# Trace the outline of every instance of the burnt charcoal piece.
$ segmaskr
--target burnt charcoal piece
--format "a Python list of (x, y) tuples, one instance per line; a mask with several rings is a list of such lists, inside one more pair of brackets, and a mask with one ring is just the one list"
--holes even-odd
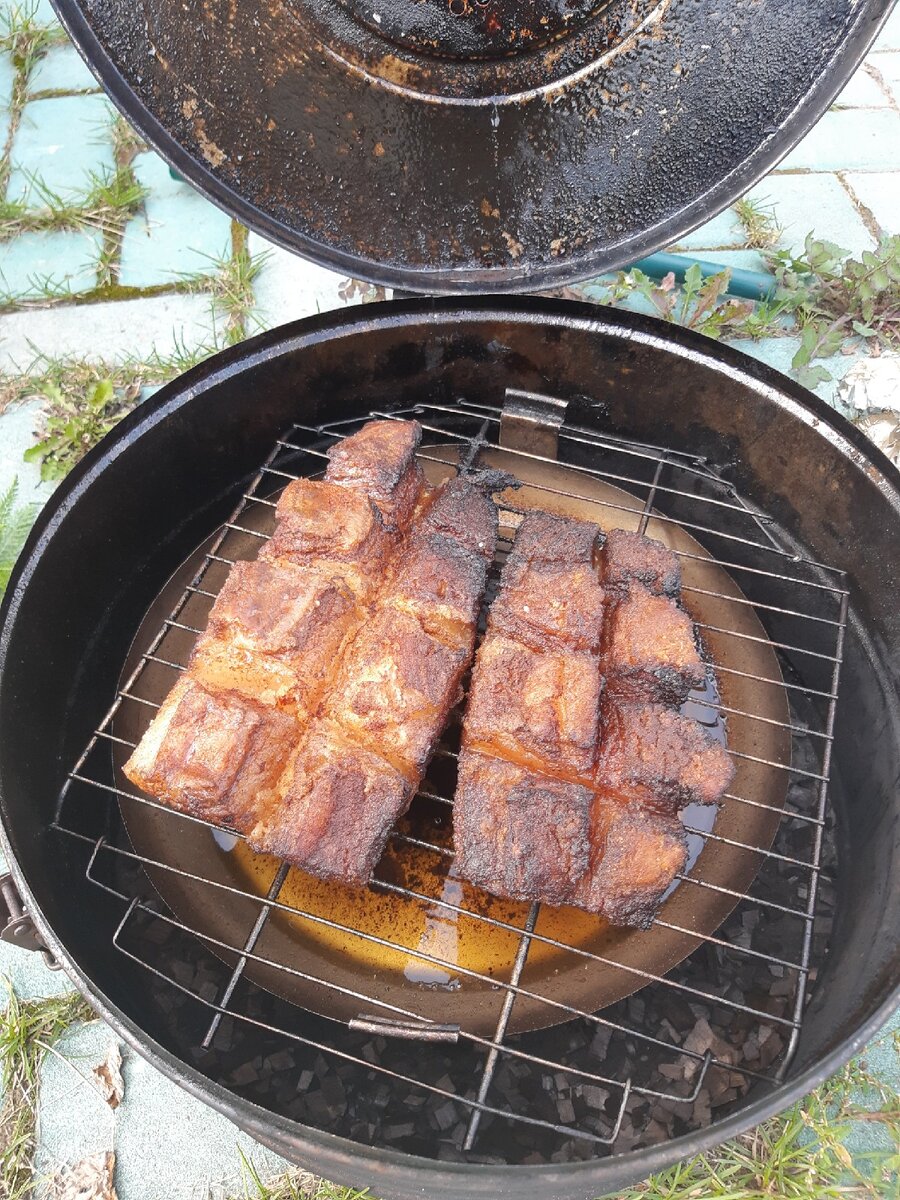
[(621, 701), (642, 701), (681, 704), (691, 689), (701, 687), (706, 677), (706, 668), (698, 653), (692, 620), (671, 598), (654, 595), (643, 586), (634, 584), (625, 599), (613, 607), (606, 620), (601, 655), (608, 693)]
[(367, 882), (384, 849), (391, 828), (410, 803), (414, 790), (408, 779), (377, 754), (351, 741), (342, 730), (325, 721), (318, 721), (290, 763), (279, 786), (280, 798), (268, 807), (247, 840), (259, 851), (275, 854), (321, 878), (360, 884)]
[(454, 814), (456, 864), (461, 876), (496, 895), (525, 900), (539, 899), (556, 904), (569, 903), (574, 881), (580, 879), (589, 866), (589, 821), (592, 796), (588, 788), (536, 775), (532, 770), (472, 751), (465, 751), (461, 756)]
[(535, 651), (496, 633), (483, 642), (474, 670), (466, 719), (466, 744), (478, 747), (510, 760), (530, 762), (538, 770), (589, 778), (596, 755), (601, 681), (594, 658), (572, 652)]
[(297, 723), (292, 716), (232, 691), (207, 689), (186, 674), (176, 683), (123, 770), (138, 787), (176, 810), (244, 832), (254, 825), (259, 808), (272, 800), (285, 762), (296, 741)]
[(734, 774), (734, 765), (724, 746), (713, 740), (697, 722), (672, 709), (657, 705), (621, 705), (604, 704), (601, 746), (596, 773), (596, 783), (599, 788), (617, 793), (620, 797), (674, 814), (689, 803), (716, 804), (729, 786)]
[(633, 583), (639, 583), (655, 595), (678, 596), (681, 585), (681, 569), (677, 556), (660, 542), (631, 531), (616, 529), (608, 532), (597, 559), (599, 578), (606, 588), (624, 595)]
[(323, 714), (343, 729), (350, 739), (381, 754), (413, 782), (421, 776), (451, 708), (460, 698), (460, 680), (468, 662), (468, 652), (452, 648), (428, 634), (414, 617), (393, 608), (383, 608), (363, 626), (346, 651), (333, 687), (323, 705)]
[(389, 530), (403, 530), (408, 524), (424, 489), (424, 479), (415, 457), (421, 437), (421, 426), (415, 421), (374, 420), (369, 422), (358, 432), (333, 446), (328, 455), (330, 461), (326, 474), (326, 480), (369, 497), (380, 511), (385, 527)]
[(624, 804), (617, 798), (599, 793), (595, 794), (591, 817), (591, 864), (574, 888), (571, 903), (600, 915), (615, 925), (645, 928), (651, 924), (665, 893), (687, 862), (687, 846), (684, 828), (677, 818), (657, 813), (634, 804)]

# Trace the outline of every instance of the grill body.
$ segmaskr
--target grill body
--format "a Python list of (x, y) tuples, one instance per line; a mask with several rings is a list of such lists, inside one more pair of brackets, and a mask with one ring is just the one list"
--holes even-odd
[[(75, 470), (41, 516), (5, 599), (0, 644), (0, 794), (7, 852), (22, 895), (47, 942), (77, 984), (129, 1042), (174, 1078), (280, 1152), (338, 1180), (370, 1186), (375, 1195), (587, 1197), (607, 1192), (754, 1124), (805, 1092), (861, 1046), (896, 1003), (900, 960), (900, 614), (896, 605), (900, 476), (856, 431), (808, 393), (761, 365), (690, 334), (644, 319), (549, 301), (466, 302), (397, 303), (317, 318), (272, 332), (218, 356), (170, 386), (128, 418)], [(293, 421), (312, 423), (427, 402), (452, 406), (461, 397), (495, 405), (508, 387), (551, 392), (569, 401), (571, 415), (584, 426), (704, 455), (814, 557), (846, 570), (851, 595), (833, 765), (838, 785), (838, 904), (831, 951), (813, 990), (794, 1061), (783, 1085), (748, 1096), (742, 1107), (703, 1132), (646, 1150), (572, 1165), (523, 1168), (444, 1164), (380, 1149), (367, 1150), (253, 1105), (168, 1049), (141, 970), (111, 952), (109, 943), (121, 914), (85, 882), (83, 855), (50, 829), (61, 783), (110, 698), (147, 603), (170, 573), (233, 507), (236, 483), (246, 485), (281, 430)]]

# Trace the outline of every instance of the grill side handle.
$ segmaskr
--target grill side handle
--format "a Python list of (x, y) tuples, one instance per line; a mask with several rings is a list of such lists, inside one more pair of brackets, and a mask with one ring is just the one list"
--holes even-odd
[(11, 875), (7, 872), (0, 876), (0, 891), (7, 918), (0, 930), (0, 939), (21, 949), (41, 953), (48, 968), (52, 970), (60, 970), (60, 965), (45, 944), (31, 918), (25, 909), (18, 891)]

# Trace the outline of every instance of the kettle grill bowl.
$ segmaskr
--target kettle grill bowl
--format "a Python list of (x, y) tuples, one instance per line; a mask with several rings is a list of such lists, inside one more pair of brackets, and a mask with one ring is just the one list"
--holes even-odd
[[(321, 316), (272, 331), (215, 357), (170, 385), (124, 420), (70, 475), (39, 518), (8, 590), (0, 633), (0, 795), (6, 855), (22, 897), (50, 948), (81, 990), (132, 1045), (173, 1078), (279, 1152), (339, 1181), (370, 1186), (375, 1196), (577, 1196), (604, 1194), (755, 1124), (801, 1096), (861, 1047), (897, 1003), (900, 959), (900, 608), (896, 603), (900, 557), (900, 475), (856, 430), (808, 392), (759, 363), (690, 333), (641, 318), (552, 300), (404, 302)], [(67, 771), (111, 698), (132, 637), (159, 585), (233, 506), (236, 482), (250, 480), (283, 427), (418, 403), (499, 402), (507, 387), (552, 393), (569, 401), (570, 417), (581, 425), (706, 456), (730, 470), (729, 479), (814, 558), (847, 571), (850, 606), (833, 756), (839, 868), (837, 913), (828, 957), (811, 992), (795, 1058), (784, 1084), (750, 1093), (743, 1105), (705, 1130), (651, 1148), (582, 1163), (524, 1168), (440, 1163), (384, 1149), (364, 1148), (253, 1105), (170, 1052), (141, 970), (108, 944), (122, 913), (84, 879), (84, 858), (75, 843), (49, 829)]]

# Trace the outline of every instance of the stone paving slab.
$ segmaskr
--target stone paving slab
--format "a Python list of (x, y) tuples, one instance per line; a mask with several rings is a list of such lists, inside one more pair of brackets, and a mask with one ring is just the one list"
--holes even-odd
[(77, 357), (121, 363), (134, 356), (145, 360), (155, 354), (167, 358), (183, 348), (212, 344), (216, 325), (210, 296), (203, 294), (173, 294), (135, 300), (20, 311), (0, 316), (0, 372), (24, 372), (41, 354), (52, 357)]
[(0, 292), (22, 299), (37, 297), (46, 293), (48, 288), (54, 291), (76, 293), (92, 289), (96, 285), (98, 260), (103, 240), (97, 231), (48, 231), (26, 233), (0, 244)]
[(38, 63), (29, 80), (29, 91), (31, 95), (45, 90), (86, 91), (100, 91), (100, 85), (73, 45), (68, 44), (52, 47)]
[(886, 89), (882, 87), (868, 65), (857, 71), (835, 101), (833, 107), (838, 108), (882, 108), (890, 106), (890, 99)]
[(34, 400), (14, 407), (3, 415), (0, 431), (0, 494), (4, 494), (13, 481), (17, 479), (17, 495), (19, 504), (41, 503), (47, 500), (54, 490), (53, 483), (41, 481), (39, 464), (25, 462), (23, 454), (34, 441), (34, 434), (39, 425), (42, 407), (39, 401)]
[(36, 205), (40, 198), (34, 194), (32, 178), (37, 173), (46, 187), (68, 199), (85, 191), (90, 185), (90, 175), (114, 170), (112, 145), (106, 135), (113, 117), (113, 108), (104, 96), (89, 95), (38, 100), (26, 104), (13, 146), (11, 173), (7, 193), (7, 199), (27, 199)]
[(873, 53), (870, 57), (869, 61), (873, 70), (877, 72), (883, 85), (886, 89), (894, 106), (900, 107), (900, 53), (895, 51), (886, 53)]
[(795, 252), (802, 251), (806, 236), (813, 228), (817, 238), (833, 242), (857, 257), (863, 250), (875, 248), (876, 240), (838, 176), (830, 174), (775, 174), (767, 177), (748, 193), (748, 198), (773, 209), (782, 232), (781, 245)]
[(211, 204), (184, 182), (174, 180), (166, 163), (154, 152), (137, 155), (132, 165), (137, 180), (148, 192), (140, 214), (127, 223), (122, 246), (119, 282), (124, 285), (143, 288), (171, 282), (180, 277), (214, 271), (216, 263), (230, 257), (232, 246), (231, 218)]
[(108, 1026), (98, 1021), (70, 1032), (58, 1044), (59, 1053), (86, 1077), (105, 1060), (112, 1044), (117, 1044), (123, 1059), (124, 1101), (133, 1112), (141, 1114), (141, 1120), (122, 1121), (82, 1077), (56, 1055), (47, 1056), (42, 1066), (40, 1087), (38, 1176), (45, 1179), (89, 1154), (114, 1148), (117, 1156), (116, 1184), (120, 1197), (137, 1200), (213, 1200), (220, 1195), (241, 1193), (241, 1153), (255, 1165), (264, 1178), (287, 1169), (288, 1164), (191, 1096), (117, 1039)]
[[(853, 193), (866, 208), (883, 233), (896, 231), (900, 218), (900, 171), (893, 172), (851, 173), (844, 178)], [(898, 160), (900, 160), (900, 148), (898, 148)]]
[(256, 303), (253, 313), (253, 321), (258, 328), (267, 328), (361, 301), (358, 294), (345, 299), (340, 293), (348, 282), (345, 277), (301, 258), (273, 245), (252, 231), (248, 238), (248, 250), (252, 258), (263, 265), (254, 287)]
[(781, 171), (798, 170), (822, 172), (845, 170), (889, 170), (897, 167), (897, 148), (900, 143), (900, 112), (893, 109), (832, 109), (824, 114), (822, 118), (782, 161), (779, 167)]
[(5, 55), (0, 55), (0, 117), (4, 116), (8, 111), (12, 95), (12, 91), (15, 75), (9, 57)]

